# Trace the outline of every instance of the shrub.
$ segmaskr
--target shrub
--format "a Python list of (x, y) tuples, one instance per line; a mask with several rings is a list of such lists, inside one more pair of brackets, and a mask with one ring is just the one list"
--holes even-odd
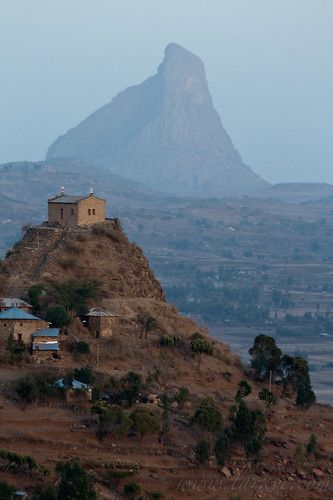
[(168, 335), (166, 334), (161, 337), (159, 342), (161, 347), (175, 347), (179, 345), (180, 343), (180, 339), (178, 336), (174, 335)]
[(125, 484), (123, 492), (124, 496), (130, 499), (134, 499), (138, 497), (139, 496), (141, 491), (140, 487), (137, 483), (133, 482), (132, 482)]
[(79, 341), (74, 344), (73, 349), (74, 354), (81, 355), (86, 355), (90, 353), (90, 347), (88, 343), (84, 341)]
[(29, 469), (30, 470), (37, 469), (38, 465), (34, 458), (28, 455), (23, 455), (3, 449), (0, 449), (0, 458), (4, 460), (7, 460), (10, 464), (14, 464), (19, 467), (25, 467)]
[(297, 445), (294, 452), (293, 459), (294, 463), (296, 467), (300, 468), (304, 465), (305, 457), (305, 449), (303, 445), (301, 444), (297, 444)]
[(311, 435), (308, 442), (306, 446), (306, 451), (308, 455), (313, 455), (317, 458), (319, 458), (319, 452), (317, 440), (316, 436), (313, 434), (311, 434)]
[(188, 401), (191, 399), (190, 392), (186, 387), (180, 387), (175, 397), (175, 400), (179, 405), (181, 407)]
[(200, 440), (197, 444), (195, 448), (195, 456), (197, 461), (202, 464), (208, 461), (210, 457), (211, 449), (210, 444), (209, 442), (205, 440)]
[(252, 442), (249, 446), (249, 453), (255, 450), (256, 444), (253, 440), (254, 437), (259, 441), (263, 440), (266, 430), (266, 422), (264, 416), (260, 410), (250, 410), (247, 406), (243, 399), (241, 400), (237, 408), (232, 409), (230, 417), (233, 423), (232, 431), (234, 439), (241, 441), (245, 450), (247, 450), (248, 443)]
[(3, 500), (11, 500), (13, 499), (13, 495), (15, 491), (15, 490), (14, 486), (13, 486), (8, 483), (4, 481), (0, 481), (0, 499)]
[(121, 379), (120, 384), (121, 388), (117, 396), (121, 400), (125, 401), (129, 407), (133, 405), (138, 399), (141, 391), (143, 389), (144, 385), (143, 379), (141, 375), (134, 372), (130, 371)]
[(213, 343), (208, 340), (204, 338), (201, 334), (197, 333), (195, 333), (192, 337), (190, 345), (191, 350), (195, 353), (199, 354), (203, 354), (212, 355), (213, 351)]
[(57, 500), (58, 498), (56, 490), (53, 486), (49, 486), (44, 490), (37, 494), (33, 496), (32, 500)]
[(57, 464), (57, 470), (60, 474), (60, 480), (58, 488), (58, 499), (65, 500), (72, 500), (76, 499), (85, 500), (96, 500), (97, 496), (92, 479), (83, 469), (78, 459), (63, 463), (61, 462)]
[(51, 306), (46, 309), (44, 313), (44, 318), (47, 322), (51, 323), (53, 327), (59, 328), (64, 327), (69, 325), (71, 321), (71, 317), (63, 306), (59, 306), (55, 305), (56, 306)]
[(16, 392), (19, 397), (26, 403), (32, 403), (38, 400), (44, 400), (53, 397), (57, 396), (59, 394), (59, 390), (54, 384), (56, 379), (52, 374), (46, 373), (42, 373), (38, 374), (30, 374), (18, 380), (15, 387)]
[(10, 358), (10, 362), (13, 364), (18, 363), (23, 360), (24, 356), (27, 352), (26, 346), (24, 344), (21, 340), (15, 341), (17, 340), (14, 340), (13, 334), (9, 334), (7, 341), (7, 350), (9, 354)]
[(78, 368), (74, 370), (74, 378), (79, 381), (86, 384), (90, 385), (93, 382), (94, 378), (93, 371), (88, 367), (81, 367), (83, 368)]
[(201, 402), (198, 409), (196, 411), (191, 420), (191, 424), (197, 425), (201, 431), (205, 431), (213, 433), (217, 433), (221, 430), (223, 423), (222, 416), (218, 408), (216, 403), (213, 399), (209, 398), (204, 398)]
[(101, 439), (109, 434), (112, 434), (116, 436), (125, 435), (127, 434), (132, 423), (130, 419), (122, 408), (118, 406), (113, 405), (103, 402), (99, 402), (94, 404), (91, 411), (99, 416), (99, 426), (97, 436)]
[(274, 405), (276, 405), (277, 401), (277, 396), (275, 395), (270, 391), (266, 388), (265, 388), (260, 392), (259, 393), (259, 399), (263, 401), (266, 407), (266, 411), (269, 416), (271, 412)]
[(56, 303), (62, 306), (68, 312), (74, 312), (79, 316), (87, 313), (88, 309), (86, 303), (88, 299), (97, 297), (99, 285), (96, 280), (91, 280), (82, 282), (78, 282), (73, 280), (69, 280), (55, 285), (56, 293)]
[(240, 400), (249, 395), (252, 391), (252, 389), (248, 382), (244, 380), (241, 380), (239, 383), (239, 388), (236, 394), (235, 399), (238, 402), (240, 402)]

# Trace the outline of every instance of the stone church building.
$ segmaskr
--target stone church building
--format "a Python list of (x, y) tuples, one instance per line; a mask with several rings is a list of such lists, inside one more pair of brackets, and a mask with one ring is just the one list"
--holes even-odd
[(48, 222), (51, 224), (58, 224), (66, 226), (76, 226), (93, 224), (105, 221), (106, 213), (106, 200), (95, 196), (92, 192), (87, 196), (76, 196), (66, 195), (63, 190), (59, 195), (48, 200)]

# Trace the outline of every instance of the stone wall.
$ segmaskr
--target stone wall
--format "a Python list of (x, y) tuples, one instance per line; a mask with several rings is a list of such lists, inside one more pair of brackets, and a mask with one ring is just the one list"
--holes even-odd
[(6, 340), (11, 333), (13, 336), (14, 340), (21, 340), (27, 345), (31, 344), (32, 338), (32, 334), (39, 329), (46, 328), (50, 327), (48, 323), (42, 320), (12, 320), (4, 319), (0, 321), (0, 335), (2, 340)]
[(78, 225), (88, 225), (106, 221), (105, 220), (106, 212), (106, 204), (105, 200), (95, 197), (92, 195), (80, 201), (78, 205)]
[(115, 332), (119, 320), (117, 316), (90, 316), (88, 320), (88, 327), (90, 332), (95, 338), (104, 337), (108, 337), (112, 336)]
[(78, 224), (78, 205), (75, 203), (71, 204), (59, 203), (48, 203), (48, 221), (51, 223), (57, 223), (68, 226), (74, 226)]

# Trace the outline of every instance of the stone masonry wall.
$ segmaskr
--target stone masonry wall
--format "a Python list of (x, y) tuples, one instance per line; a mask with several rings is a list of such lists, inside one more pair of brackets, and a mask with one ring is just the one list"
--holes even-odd
[(5, 319), (0, 321), (0, 336), (2, 340), (6, 340), (11, 333), (16, 341), (20, 339), (26, 344), (29, 345), (32, 340), (32, 334), (39, 329), (46, 328), (50, 327), (48, 323), (42, 320), (11, 320)]

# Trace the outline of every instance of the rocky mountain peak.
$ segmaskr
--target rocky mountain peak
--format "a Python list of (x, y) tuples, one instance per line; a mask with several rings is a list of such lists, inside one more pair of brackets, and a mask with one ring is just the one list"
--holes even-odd
[(247, 166), (243, 162), (231, 139), (223, 127), (219, 116), (213, 105), (206, 78), (204, 66), (200, 58), (176, 43), (166, 46), (164, 59), (159, 66), (156, 74), (140, 84), (123, 91), (77, 126), (56, 140), (49, 148), (47, 158), (64, 157), (80, 159), (91, 163), (98, 167), (106, 168), (117, 174), (142, 183), (153, 189), (182, 194), (216, 196), (229, 194), (234, 195), (253, 193), (268, 185)]

